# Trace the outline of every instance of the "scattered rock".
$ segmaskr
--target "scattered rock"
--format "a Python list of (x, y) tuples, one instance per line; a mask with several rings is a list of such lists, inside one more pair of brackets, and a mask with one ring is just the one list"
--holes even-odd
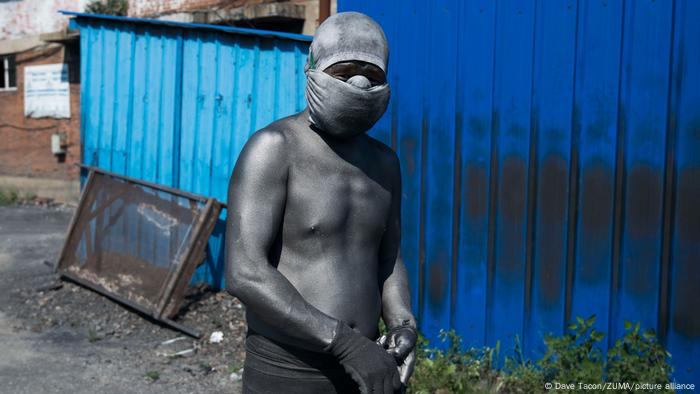
[(223, 341), (223, 333), (220, 331), (215, 331), (210, 335), (209, 342), (212, 343), (219, 343)]
[(236, 381), (240, 381), (242, 380), (243, 372), (243, 368), (242, 368), (237, 372), (230, 373), (229, 380), (233, 382)]

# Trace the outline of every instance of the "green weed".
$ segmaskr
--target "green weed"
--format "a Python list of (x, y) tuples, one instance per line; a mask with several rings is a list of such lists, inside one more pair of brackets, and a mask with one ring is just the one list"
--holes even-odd
[(8, 205), (22, 203), (22, 202), (34, 200), (37, 196), (32, 193), (23, 193), (15, 189), (0, 189), (0, 205)]
[(160, 379), (160, 374), (158, 371), (154, 370), (150, 370), (145, 373), (144, 376), (154, 382)]
[[(460, 338), (453, 331), (441, 332), (440, 337), (445, 344), (444, 349), (431, 348), (427, 340), (421, 336), (417, 348), (417, 363), (407, 392), (419, 394), (519, 393), (578, 392), (578, 383), (631, 382), (646, 382), (663, 384), (669, 383), (672, 370), (670, 363), (671, 356), (658, 341), (653, 330), (641, 330), (639, 323), (625, 322), (625, 334), (604, 355), (602, 342), (606, 335), (594, 328), (596, 316), (585, 319), (578, 316), (567, 328), (566, 332), (559, 336), (547, 335), (544, 340), (546, 350), (541, 359), (533, 361), (523, 355), (520, 339), (516, 336), (511, 355), (505, 357), (502, 368), (499, 368), (500, 342), (493, 348), (463, 349)], [(545, 382), (576, 383), (576, 389), (545, 390)]]

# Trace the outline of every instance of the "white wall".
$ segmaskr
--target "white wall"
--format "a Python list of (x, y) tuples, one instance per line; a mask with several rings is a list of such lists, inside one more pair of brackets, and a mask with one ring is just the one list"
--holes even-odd
[(68, 18), (58, 13), (59, 9), (74, 11), (82, 11), (89, 0), (0, 0), (0, 40), (18, 38), (56, 31), (63, 29), (67, 24)]

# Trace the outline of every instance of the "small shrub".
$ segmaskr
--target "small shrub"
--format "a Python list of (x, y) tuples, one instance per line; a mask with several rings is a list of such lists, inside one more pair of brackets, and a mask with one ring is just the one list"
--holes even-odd
[(237, 373), (242, 369), (244, 364), (241, 362), (235, 361), (228, 365), (228, 372), (229, 374), (233, 373)]
[(93, 343), (101, 340), (102, 338), (95, 329), (91, 328), (89, 328), (88, 331), (88, 341), (91, 343)]
[[(603, 383), (604, 359), (599, 343), (604, 339), (605, 334), (598, 331), (593, 328), (596, 319), (595, 314), (587, 319), (577, 317), (575, 322), (566, 327), (568, 332), (561, 336), (546, 336), (544, 340), (547, 347), (545, 354), (538, 364), (543, 373), (544, 381), (549, 382), (575, 383), (579, 382), (588, 383)], [(565, 390), (561, 392), (570, 392)]]
[(36, 195), (32, 193), (27, 192), (23, 193), (15, 189), (0, 189), (0, 205), (4, 205), (17, 204), (31, 201), (36, 199)]
[(128, 0), (93, 0), (85, 6), (85, 13), (102, 14), (121, 16), (126, 16), (128, 9)]
[(524, 357), (518, 336), (515, 337), (514, 355), (510, 357), (506, 357), (503, 370), (502, 379), (502, 391), (509, 393), (535, 393), (543, 391), (545, 381), (542, 371), (531, 361)]
[(20, 195), (17, 191), (12, 189), (6, 190), (4, 190), (0, 189), (0, 205), (7, 205), (16, 203), (20, 201), (21, 200)]
[(428, 347), (429, 343), (421, 334), (416, 349), (417, 360), (414, 373), (409, 386), (409, 393), (423, 394), (474, 393), (488, 392), (492, 381), (489, 377), (493, 370), (494, 350), (489, 348), (461, 350), (461, 338), (452, 330), (450, 331), (441, 331), (440, 337), (443, 342), (448, 342), (447, 350), (442, 350)]
[[(606, 367), (606, 380), (610, 382), (642, 382), (659, 383), (664, 386), (671, 381), (672, 368), (669, 362), (672, 355), (658, 342), (654, 329), (640, 330), (640, 323), (633, 324), (628, 321), (624, 321), (625, 333), (623, 337), (617, 340), (615, 346), (609, 349)], [(664, 390), (660, 392), (674, 392), (671, 390)]]
[(160, 376), (159, 372), (154, 370), (150, 370), (152, 371), (147, 371), (144, 375), (144, 376), (152, 381), (156, 381), (159, 380)]

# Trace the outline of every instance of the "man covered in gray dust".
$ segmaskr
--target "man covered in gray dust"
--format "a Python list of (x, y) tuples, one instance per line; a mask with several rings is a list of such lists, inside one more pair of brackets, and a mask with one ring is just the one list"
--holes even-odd
[[(306, 110), (260, 129), (249, 139), (238, 159), (231, 178), (228, 197), (226, 279), (228, 290), (246, 305), (248, 329), (243, 380), (243, 393), (338, 393), (355, 392), (388, 394), (402, 390), (413, 370), (416, 333), (405, 267), (399, 254), (401, 185), (400, 168), (396, 154), (388, 147), (365, 134), (384, 113), (390, 97), (387, 81), (388, 44), (380, 25), (361, 13), (349, 12), (332, 16), (318, 28), (311, 45), (307, 65)], [(378, 340), (378, 323), (381, 316), (390, 332)]]

